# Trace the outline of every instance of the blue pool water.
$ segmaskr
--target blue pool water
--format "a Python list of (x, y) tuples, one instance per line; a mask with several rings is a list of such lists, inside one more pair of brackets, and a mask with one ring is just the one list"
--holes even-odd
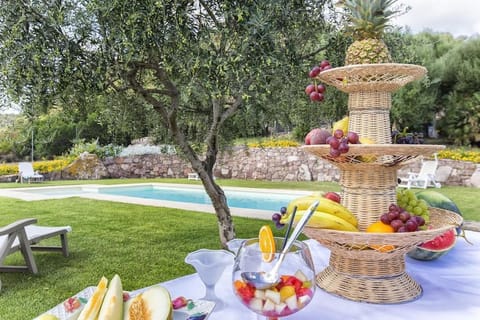
[[(112, 195), (116, 195), (142, 198), (194, 203), (203, 204), (211, 204), (211, 201), (204, 189), (178, 188), (170, 188), (155, 186), (129, 186), (131, 187), (99, 188), (97, 193)], [(228, 205), (232, 207), (264, 210), (277, 211), (283, 206), (287, 206), (290, 201), (298, 197), (298, 195), (294, 195), (275, 193), (252, 192), (224, 190), (227, 198)]]

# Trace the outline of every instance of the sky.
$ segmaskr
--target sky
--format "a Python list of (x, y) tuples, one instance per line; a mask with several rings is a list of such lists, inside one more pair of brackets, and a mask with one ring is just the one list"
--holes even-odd
[(471, 36), (476, 35), (480, 36), (480, 1), (476, 0), (398, 0), (398, 4), (403, 4), (411, 7), (410, 11), (403, 15), (394, 19), (392, 22), (393, 25), (402, 26), (409, 26), (413, 33), (417, 33), (427, 29), (438, 32), (448, 32), (455, 36)]

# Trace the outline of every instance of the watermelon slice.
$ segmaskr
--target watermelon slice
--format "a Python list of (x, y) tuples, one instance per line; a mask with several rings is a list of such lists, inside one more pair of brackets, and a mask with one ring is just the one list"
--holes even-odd
[(415, 248), (406, 254), (410, 257), (419, 260), (423, 260), (427, 261), (436, 259), (442, 256), (451, 250), (455, 246), (456, 240), (456, 232), (453, 228), (448, 230), (444, 233), (431, 240), (420, 245)]

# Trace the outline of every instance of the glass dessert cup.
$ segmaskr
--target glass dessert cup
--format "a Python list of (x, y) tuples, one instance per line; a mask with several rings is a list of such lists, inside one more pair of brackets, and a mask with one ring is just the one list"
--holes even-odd
[(299, 311), (306, 307), (312, 299), (315, 291), (315, 273), (314, 266), (310, 251), (306, 244), (298, 240), (294, 242), (279, 270), (280, 282), (270, 288), (261, 290), (246, 282), (242, 277), (242, 272), (266, 272), (270, 270), (278, 259), (283, 245), (284, 238), (275, 238), (276, 252), (272, 253), (272, 257), (268, 263), (264, 260), (265, 254), (260, 251), (257, 238), (245, 240), (240, 247), (236, 256), (232, 273), (232, 280), (234, 293), (247, 308), (259, 315), (259, 319), (267, 318), (271, 320), (290, 315)]
[(219, 250), (201, 249), (190, 253), (185, 257), (185, 262), (192, 265), (196, 270), (206, 289), (205, 295), (202, 299), (216, 302), (215, 303), (215, 308), (218, 309), (222, 308), (224, 304), (215, 294), (215, 286), (224, 271), (225, 268), (233, 263), (234, 254), (225, 250)]

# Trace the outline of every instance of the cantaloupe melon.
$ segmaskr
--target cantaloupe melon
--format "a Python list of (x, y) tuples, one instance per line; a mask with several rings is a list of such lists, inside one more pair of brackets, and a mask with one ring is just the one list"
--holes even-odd
[(124, 320), (173, 320), (173, 315), (172, 304), (170, 294), (163, 286), (155, 286), (148, 289), (144, 292), (124, 303)]

